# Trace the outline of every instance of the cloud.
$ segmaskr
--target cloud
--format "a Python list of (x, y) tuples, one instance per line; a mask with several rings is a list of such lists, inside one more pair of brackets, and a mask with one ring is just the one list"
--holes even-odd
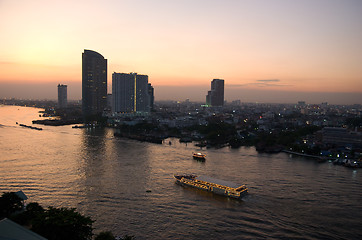
[(226, 86), (229, 88), (235, 88), (244, 87), (251, 86), (251, 83), (239, 84), (227, 84), (226, 82)]
[(242, 84), (228, 84), (227, 87), (235, 88), (242, 87), (257, 87), (261, 88), (268, 87), (289, 87), (294, 85), (289, 84), (285, 84), (281, 83), (281, 80), (277, 79), (264, 79), (262, 80), (256, 80), (253, 82), (246, 83)]
[(264, 80), (255, 80), (258, 82), (268, 83), (273, 82), (280, 82), (280, 80), (278, 79), (268, 79)]
[(263, 80), (256, 80), (256, 82), (251, 84), (254, 84), (254, 86), (263, 87), (280, 87), (293, 86), (289, 84), (280, 84), (281, 80), (277, 79), (265, 79)]

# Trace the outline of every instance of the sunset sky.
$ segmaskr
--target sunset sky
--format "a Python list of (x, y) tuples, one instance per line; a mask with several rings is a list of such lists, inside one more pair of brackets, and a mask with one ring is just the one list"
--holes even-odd
[(9, 97), (47, 99), (57, 99), (56, 85), (60, 83), (68, 85), (68, 98), (81, 100), (81, 55), (85, 48), (96, 51), (108, 59), (108, 85), (110, 93), (113, 72), (135, 72), (147, 75), (155, 90), (155, 100), (181, 100), (204, 101), (212, 79), (220, 78), (225, 80), (225, 98), (228, 102), (239, 98), (242, 102), (294, 102), (301, 100), (311, 103), (329, 102), (335, 104), (345, 104), (362, 103), (362, 0), (214, 0), (113, 0), (60, 1), (38, 0), (0, 0), (0, 98)]

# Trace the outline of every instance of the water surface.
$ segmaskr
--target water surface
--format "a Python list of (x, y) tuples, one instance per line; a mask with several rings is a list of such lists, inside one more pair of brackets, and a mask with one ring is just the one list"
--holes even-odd
[[(95, 232), (111, 230), (116, 235), (134, 235), (138, 239), (349, 239), (362, 239), (362, 204), (361, 169), (354, 170), (327, 163), (318, 163), (313, 160), (299, 157), (292, 157), (287, 154), (258, 154), (253, 147), (236, 149), (225, 148), (219, 149), (201, 149), (207, 156), (206, 162), (198, 162), (192, 158), (192, 152), (201, 150), (192, 144), (180, 144), (177, 139), (169, 139), (162, 145), (141, 142), (113, 137), (113, 129), (73, 129), (69, 126), (40, 126), (44, 130), (39, 131), (21, 127), (15, 122), (31, 125), (31, 121), (39, 118), (39, 109), (14, 106), (0, 106), (0, 192), (22, 190), (29, 198), (28, 202), (39, 202), (42, 206), (75, 207), (78, 211), (94, 220)], [(247, 185), (250, 194), (241, 201), (226, 198), (175, 184), (173, 177), (174, 173), (190, 173), (209, 176), (229, 181)]]

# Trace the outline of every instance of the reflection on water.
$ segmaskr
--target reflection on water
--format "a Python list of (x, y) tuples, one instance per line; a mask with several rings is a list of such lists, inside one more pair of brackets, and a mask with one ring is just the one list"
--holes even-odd
[[(95, 220), (96, 231), (109, 230), (118, 235), (134, 235), (139, 239), (272, 239), (359, 239), (362, 235), (359, 225), (362, 219), (362, 208), (360, 202), (362, 198), (360, 169), (353, 170), (327, 163), (320, 164), (310, 159), (292, 158), (285, 154), (259, 154), (252, 148), (228, 149), (200, 149), (192, 145), (179, 143), (177, 139), (169, 139), (162, 145), (138, 142), (121, 138), (114, 138), (112, 129), (73, 129), (69, 126), (42, 126), (44, 131), (37, 131), (17, 126), (16, 121), (31, 125), (31, 120), (38, 117), (37, 109), (10, 106), (0, 107), (0, 188), (1, 192), (22, 190), (30, 197), (29, 201), (37, 201), (44, 206), (69, 207), (76, 207), (79, 211)], [(210, 176), (242, 184), (247, 184), (250, 194), (240, 201), (176, 185), (172, 175), (176, 173), (191, 173)], [(206, 162), (195, 161), (192, 157), (192, 152), (201, 151), (207, 154)]]

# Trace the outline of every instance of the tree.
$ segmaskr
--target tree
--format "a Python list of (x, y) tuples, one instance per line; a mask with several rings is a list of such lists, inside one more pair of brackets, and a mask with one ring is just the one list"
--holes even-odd
[[(75, 211), (75, 208), (59, 208), (49, 207), (45, 209), (37, 203), (29, 203), (24, 211), (12, 214), (23, 209), (24, 206), (21, 198), (14, 192), (3, 193), (3, 194), (0, 198), (0, 217), (11, 217), (11, 219), (19, 224), (24, 226), (44, 237), (50, 240), (91, 240), (93, 235), (93, 229), (92, 225), (94, 221), (90, 217), (86, 217)], [(116, 239), (112, 233), (108, 231), (102, 232), (96, 236), (95, 240), (114, 240)], [(134, 236), (125, 235), (121, 240), (135, 240)]]
[(26, 207), (26, 209), (27, 213), (32, 215), (34, 216), (40, 213), (43, 213), (44, 212), (44, 208), (37, 203), (38, 202), (32, 202), (34, 203), (29, 203)]
[(8, 193), (3, 193), (1, 197), (0, 198), (0, 217), (8, 217), (12, 214), (23, 209), (24, 206), (21, 198), (14, 192), (6, 192)]
[(31, 230), (50, 240), (60, 240), (64, 239), (71, 240), (87, 240), (92, 238), (92, 225), (93, 221), (88, 217), (82, 216), (80, 213), (76, 212), (74, 208), (69, 209), (67, 208), (58, 208), (50, 207), (42, 213), (41, 213), (36, 217), (32, 221), (32, 226)]
[(113, 234), (111, 233), (113, 232), (107, 231), (105, 232), (100, 232), (95, 238), (95, 240), (115, 240), (115, 238)]
[(132, 236), (126, 235), (122, 237), (122, 240), (134, 240), (135, 238), (135, 237), (131, 235)]
[(12, 216), (12, 218), (11, 219), (17, 223), (24, 226), (30, 226), (32, 222), (33, 219), (37, 218), (40, 214), (44, 213), (44, 209), (38, 203), (34, 202), (35, 203), (29, 203), (26, 207), (25, 211), (19, 214)]

